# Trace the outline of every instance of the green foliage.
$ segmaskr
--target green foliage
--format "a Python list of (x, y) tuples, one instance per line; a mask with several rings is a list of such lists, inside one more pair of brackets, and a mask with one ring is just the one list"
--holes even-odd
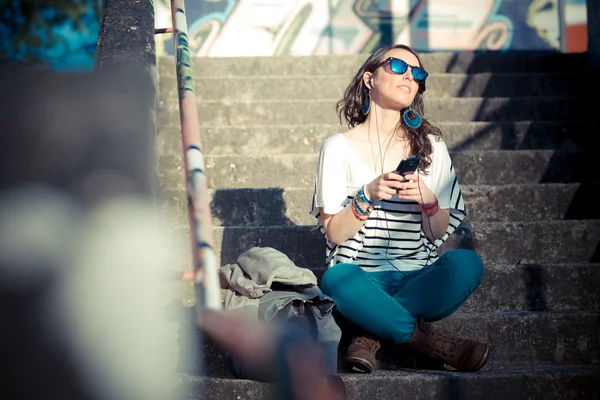
[(55, 47), (65, 41), (53, 29), (64, 25), (78, 32), (85, 32), (91, 20), (99, 18), (101, 5), (99, 0), (0, 0), (0, 30), (2, 42), (0, 46), (0, 59), (18, 59), (24, 62), (39, 64), (44, 51)]

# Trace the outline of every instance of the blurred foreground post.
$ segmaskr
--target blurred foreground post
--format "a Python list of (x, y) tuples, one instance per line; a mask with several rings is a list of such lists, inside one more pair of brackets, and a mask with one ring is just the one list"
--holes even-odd
[(169, 263), (170, 246), (154, 200), (154, 129), (152, 109), (148, 107), (148, 82), (133, 69), (122, 66), (118, 70), (108, 67), (99, 72), (73, 75), (57, 75), (51, 72), (6, 67), (0, 70), (0, 91), (3, 95), (0, 117), (0, 272), (0, 370), (3, 377), (0, 386), (0, 398), (116, 399), (120, 398), (175, 399), (179, 397), (176, 382), (176, 337), (168, 330), (163, 310), (170, 297), (162, 276)]

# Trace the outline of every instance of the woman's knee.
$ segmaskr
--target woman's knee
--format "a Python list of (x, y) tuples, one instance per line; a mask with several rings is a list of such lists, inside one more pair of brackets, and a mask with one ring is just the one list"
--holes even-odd
[(362, 276), (364, 273), (361, 268), (354, 264), (336, 264), (326, 270), (321, 280), (320, 287), (324, 293), (334, 298), (334, 299), (345, 292), (349, 291), (357, 277)]
[(444, 254), (449, 258), (449, 260), (456, 268), (460, 269), (460, 275), (477, 285), (481, 282), (484, 271), (484, 264), (480, 256), (474, 251), (467, 249), (453, 249)]

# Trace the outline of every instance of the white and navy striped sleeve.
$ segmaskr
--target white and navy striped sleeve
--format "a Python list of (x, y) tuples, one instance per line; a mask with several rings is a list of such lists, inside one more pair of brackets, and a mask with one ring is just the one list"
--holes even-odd
[(466, 209), (458, 181), (446, 144), (441, 139), (440, 141), (432, 140), (433, 150), (431, 168), (432, 187), (429, 188), (433, 191), (437, 198), (441, 209), (448, 209), (450, 214), (449, 225), (445, 235), (434, 242), (438, 247), (454, 232), (466, 215)]

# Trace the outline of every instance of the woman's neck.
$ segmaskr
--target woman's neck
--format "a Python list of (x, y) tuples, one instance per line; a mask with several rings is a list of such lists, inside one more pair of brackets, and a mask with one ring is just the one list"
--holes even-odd
[[(371, 135), (379, 135), (380, 139), (383, 140), (389, 137), (390, 133), (394, 132), (395, 129), (399, 128), (399, 123), (401, 115), (399, 111), (391, 109), (380, 108), (377, 104), (373, 103), (364, 123)], [(398, 140), (402, 135), (403, 137), (401, 128), (396, 134)]]

